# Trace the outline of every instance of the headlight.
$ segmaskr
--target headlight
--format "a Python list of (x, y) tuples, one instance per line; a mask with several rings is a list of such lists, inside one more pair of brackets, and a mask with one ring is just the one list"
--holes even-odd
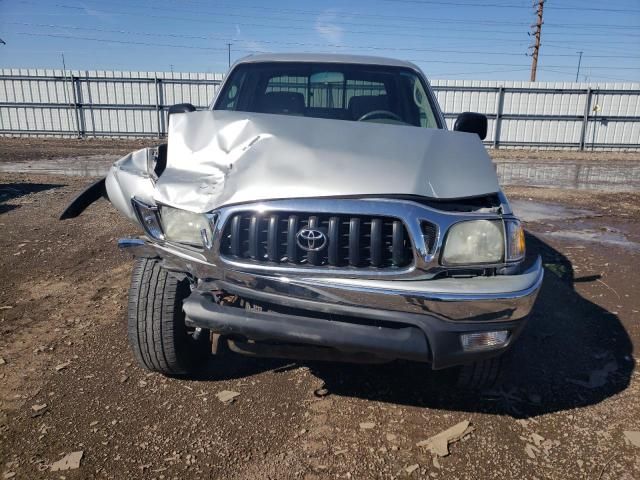
[(507, 242), (507, 261), (517, 261), (522, 260), (525, 256), (526, 251), (525, 246), (525, 237), (524, 230), (520, 221), (516, 220), (507, 220), (505, 223)]
[(499, 220), (473, 220), (458, 223), (453, 225), (448, 232), (442, 260), (445, 265), (488, 264), (503, 262), (505, 246), (503, 230), (503, 222)]
[(212, 239), (211, 223), (207, 215), (194, 213), (170, 207), (162, 206), (160, 210), (160, 216), (166, 240), (179, 243), (183, 243), (198, 246), (204, 245), (210, 247)]

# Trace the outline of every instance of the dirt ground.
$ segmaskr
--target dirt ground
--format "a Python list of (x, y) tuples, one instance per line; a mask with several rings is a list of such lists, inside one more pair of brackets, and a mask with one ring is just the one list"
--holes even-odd
[(0, 162), (7, 162), (28, 161), (66, 157), (75, 157), (80, 156), (85, 157), (97, 155), (123, 155), (140, 148), (157, 145), (164, 141), (153, 138), (143, 139), (119, 139), (115, 138), (99, 139), (82, 139), (23, 137), (0, 137)]
[[(153, 146), (166, 141), (154, 138), (142, 139), (84, 139), (21, 137), (0, 137), (0, 162), (7, 161), (15, 162), (66, 157), (105, 155), (123, 155), (137, 149), (149, 146)], [(640, 152), (590, 152), (539, 150), (500, 149), (488, 149), (489, 154), (495, 161), (512, 160), (558, 161), (557, 160), (595, 162), (605, 161), (610, 162), (640, 162)]]
[[(640, 431), (640, 378), (635, 368), (635, 350), (640, 344), (640, 194), (616, 194), (528, 188), (508, 188), (511, 199), (560, 214), (529, 223), (529, 250), (542, 253), (546, 271), (544, 285), (528, 327), (510, 354), (505, 380), (498, 388), (473, 396), (442, 387), (426, 365), (406, 363), (362, 366), (255, 359), (230, 354), (212, 358), (200, 376), (192, 379), (171, 379), (139, 369), (127, 345), (125, 319), (131, 258), (117, 251), (115, 240), (138, 231), (103, 200), (79, 218), (62, 222), (56, 219), (65, 205), (90, 179), (0, 173), (0, 473), (6, 479), (104, 479), (346, 479), (403, 478), (626, 479), (640, 479), (640, 448), (625, 439), (624, 431)], [(467, 419), (474, 431), (449, 447), (450, 455), (438, 458), (417, 443)], [(52, 473), (51, 464), (75, 450), (84, 452), (79, 469)], [(215, 395), (227, 389), (240, 394), (231, 405), (222, 403)], [(0, 146), (0, 158), (6, 158), (5, 143)], [(325, 387), (326, 397), (313, 393)]]
[(621, 152), (587, 151), (549, 150), (537, 150), (501, 148), (503, 149), (488, 149), (490, 156), (496, 161), (510, 160), (528, 162), (560, 161), (579, 162), (598, 162), (602, 163), (621, 162), (636, 162), (640, 161), (640, 151)]

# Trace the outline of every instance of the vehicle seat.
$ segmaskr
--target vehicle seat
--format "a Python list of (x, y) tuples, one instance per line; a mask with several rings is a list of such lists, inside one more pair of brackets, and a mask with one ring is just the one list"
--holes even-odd
[(261, 113), (280, 114), (291, 115), (300, 115), (304, 114), (305, 104), (304, 97), (301, 93), (295, 92), (268, 92), (258, 99), (258, 112)]
[(348, 109), (353, 120), (357, 120), (367, 113), (378, 110), (385, 110), (390, 111), (389, 99), (387, 95), (369, 95), (365, 96), (354, 96), (349, 100)]

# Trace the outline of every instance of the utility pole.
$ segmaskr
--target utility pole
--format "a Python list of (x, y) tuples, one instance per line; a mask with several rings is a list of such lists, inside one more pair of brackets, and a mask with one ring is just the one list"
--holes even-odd
[(537, 18), (536, 23), (531, 27), (534, 27), (533, 35), (535, 38), (535, 44), (529, 48), (533, 48), (530, 81), (534, 82), (536, 81), (537, 67), (541, 41), (541, 31), (543, 23), (543, 7), (546, 0), (537, 0)]
[(227, 43), (228, 49), (228, 68), (230, 68), (231, 62), (231, 47), (232, 43)]
[(576, 77), (575, 81), (578, 82), (582, 56), (584, 52), (582, 51), (580, 51), (576, 53), (580, 54), (579, 55), (579, 60), (577, 70)]

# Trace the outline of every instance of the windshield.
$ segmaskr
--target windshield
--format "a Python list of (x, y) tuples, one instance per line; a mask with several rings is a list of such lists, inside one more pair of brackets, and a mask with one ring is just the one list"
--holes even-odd
[(431, 99), (420, 77), (411, 69), (398, 67), (354, 64), (335, 64), (266, 62), (239, 65), (232, 72), (217, 100), (214, 109), (301, 116), (320, 118), (385, 123), (431, 128), (439, 128)]

